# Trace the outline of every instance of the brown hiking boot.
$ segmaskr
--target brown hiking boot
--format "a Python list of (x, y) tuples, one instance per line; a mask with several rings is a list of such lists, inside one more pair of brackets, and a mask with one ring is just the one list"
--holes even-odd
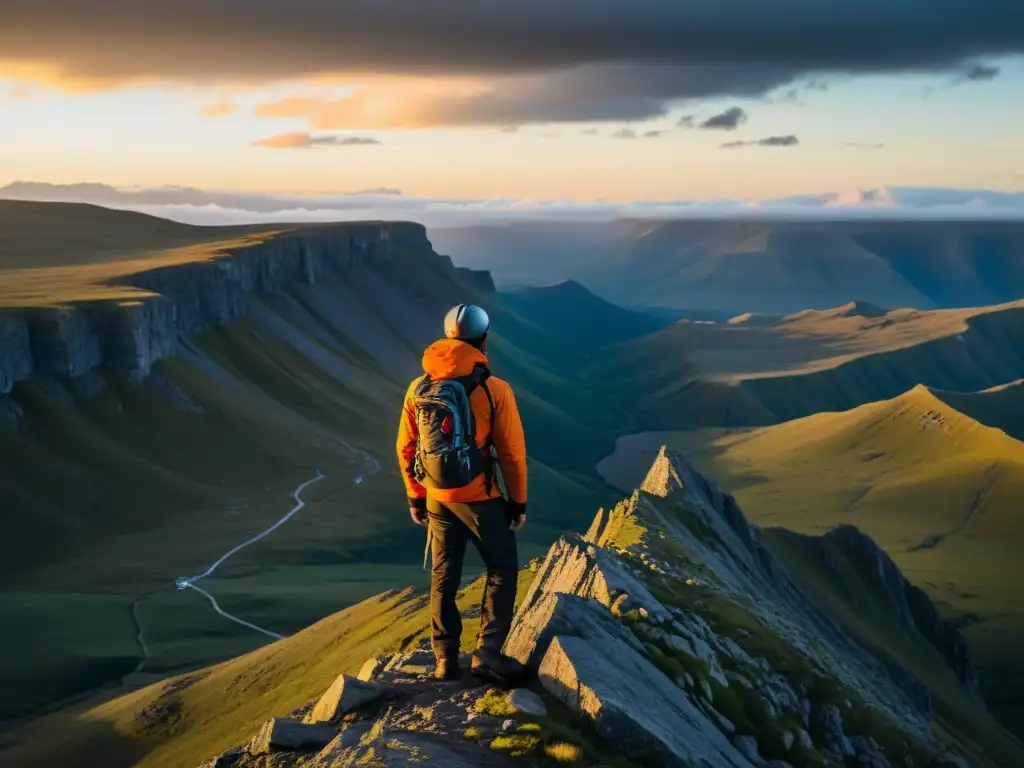
[(440, 681), (455, 681), (461, 678), (462, 671), (457, 658), (437, 657), (434, 675), (434, 679)]

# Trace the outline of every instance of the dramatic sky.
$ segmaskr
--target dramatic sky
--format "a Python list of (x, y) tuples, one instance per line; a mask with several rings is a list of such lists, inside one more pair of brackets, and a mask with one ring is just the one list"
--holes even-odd
[(1016, 0), (321, 0), (12, 0), (0, 8), (0, 185), (20, 179), (62, 184), (91, 180), (121, 187), (175, 185), (225, 190), (312, 194), (387, 188), (413, 196), (508, 197), (586, 201), (763, 199), (800, 193), (895, 187), (973, 188), (1006, 191), (1024, 189), (1024, 3)]

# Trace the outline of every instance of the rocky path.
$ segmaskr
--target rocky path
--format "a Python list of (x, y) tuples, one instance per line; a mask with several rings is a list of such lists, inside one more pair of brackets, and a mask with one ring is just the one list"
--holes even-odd
[[(286, 717), (269, 720), (249, 743), (227, 752), (204, 765), (209, 768), (337, 768), (368, 765), (384, 768), (414, 764), (442, 768), (507, 768), (551, 764), (557, 754), (578, 759), (580, 748), (548, 732), (547, 706), (539, 693), (526, 687), (507, 691), (483, 685), (467, 674), (453, 683), (432, 680), (434, 664), (432, 652), (425, 647), (390, 657), (369, 660), (357, 678), (342, 675), (322, 697)], [(463, 656), (463, 667), (468, 667), (469, 655)]]

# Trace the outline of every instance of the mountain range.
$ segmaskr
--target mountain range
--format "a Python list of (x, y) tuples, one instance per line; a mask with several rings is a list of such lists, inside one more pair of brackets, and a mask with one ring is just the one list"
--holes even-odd
[[(15, 765), (292, 766), (405, 765), (413, 754), (435, 765), (730, 765), (1015, 766), (1024, 763), (1019, 689), (1024, 669), (1016, 652), (1024, 627), (1016, 579), (1024, 431), (1019, 409), (1023, 380), (1015, 224), (982, 223), (677, 221), (511, 226), (466, 257), (419, 223), (397, 222), (200, 227), (91, 205), (0, 201), (0, 485), (3, 495), (0, 579), (7, 630), (0, 638), (0, 756)], [(493, 320), (490, 362), (513, 385), (527, 431), (531, 474), (530, 523), (521, 536), (520, 610), (506, 650), (538, 673), (520, 692), (428, 682), (422, 531), (408, 523), (392, 441), (402, 395), (450, 305), (468, 301), (484, 306)], [(474, 581), (461, 593), (471, 640), (481, 585)], [(560, 242), (566, 259), (544, 258), (542, 242)]]
[(826, 309), (857, 299), (887, 307), (924, 309), (986, 305), (1024, 298), (1024, 226), (1017, 221), (907, 221), (874, 219), (811, 221), (729, 217), (725, 219), (627, 220), (594, 224), (513, 223), (491, 226), (432, 229), (432, 240), (461, 264), (492, 270), (499, 286), (516, 286), (540, 280), (576, 279), (601, 296), (625, 306), (701, 310), (709, 317), (746, 312), (790, 313), (806, 309)]

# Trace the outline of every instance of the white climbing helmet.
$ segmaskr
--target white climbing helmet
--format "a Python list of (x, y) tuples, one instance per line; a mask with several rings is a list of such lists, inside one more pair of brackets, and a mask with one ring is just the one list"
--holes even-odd
[(459, 304), (451, 309), (446, 315), (444, 323), (445, 337), (466, 341), (477, 341), (485, 337), (490, 328), (490, 322), (488, 314), (481, 307), (471, 304)]

